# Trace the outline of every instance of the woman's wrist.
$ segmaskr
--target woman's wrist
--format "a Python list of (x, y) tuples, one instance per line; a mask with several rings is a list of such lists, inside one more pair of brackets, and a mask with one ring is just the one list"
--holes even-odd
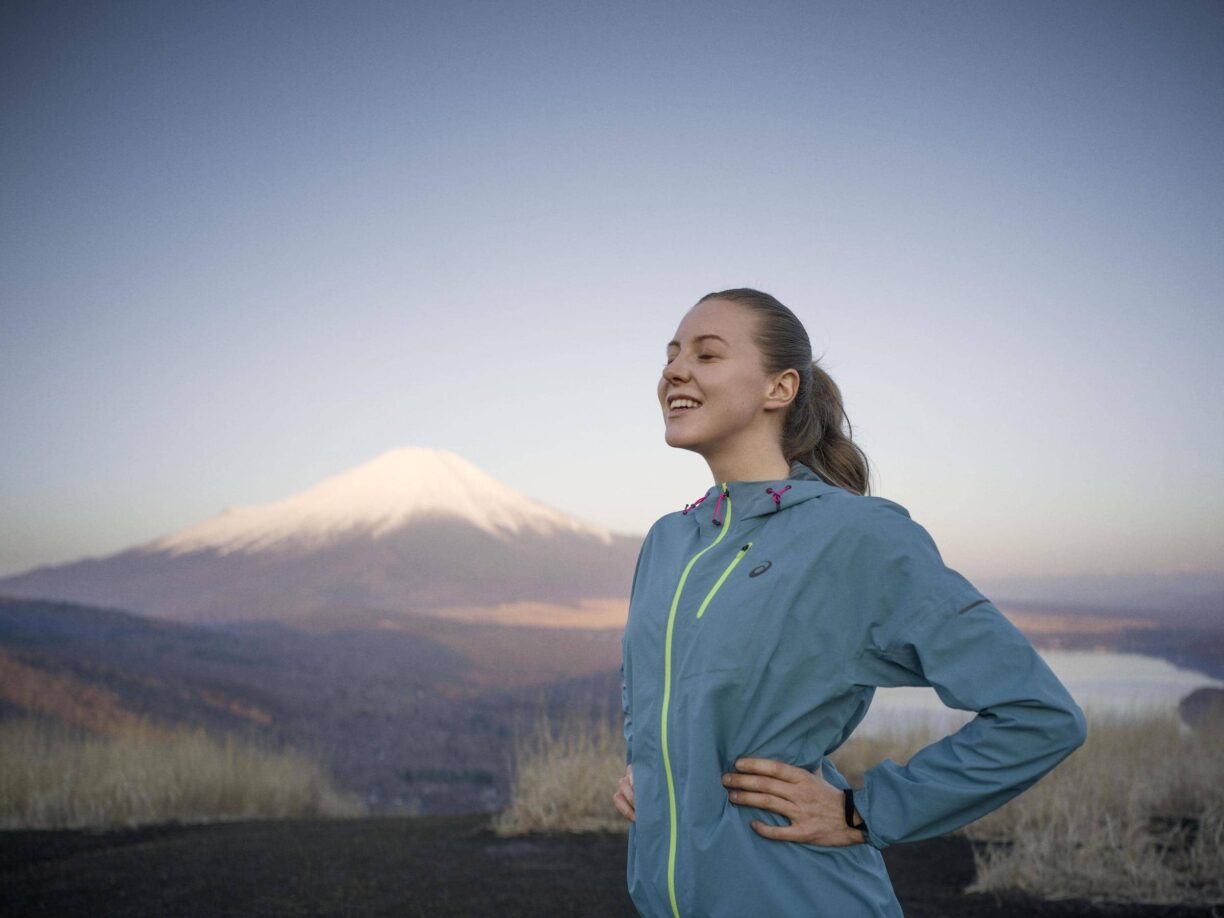
[(844, 813), (846, 825), (851, 829), (855, 830), (853, 834), (863, 842), (867, 842), (867, 825), (855, 806), (852, 787), (843, 789), (844, 801)]

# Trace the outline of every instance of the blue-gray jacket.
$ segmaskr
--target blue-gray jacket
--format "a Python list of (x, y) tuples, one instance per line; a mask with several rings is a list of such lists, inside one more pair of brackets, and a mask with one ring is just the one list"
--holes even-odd
[[(1021, 633), (963, 576), (945, 565), (929, 533), (893, 500), (853, 493), (825, 482), (798, 460), (785, 481), (732, 481), (711, 487), (696, 504), (658, 519), (643, 541), (635, 572), (622, 651), (624, 734), (634, 779), (636, 818), (629, 827), (627, 869), (628, 890), (641, 915), (680, 918), (901, 915), (879, 849), (948, 832), (988, 813), (1029, 787), (1084, 742), (1085, 714)], [(772, 758), (815, 772), (840, 789), (849, 785), (826, 757), (844, 742), (866, 713), (876, 687), (932, 685), (946, 706), (979, 713), (958, 731), (920, 750), (903, 767), (888, 758), (868, 771), (854, 801), (868, 828), (868, 843), (835, 848), (766, 838), (750, 827), (752, 820), (788, 826), (783, 814), (730, 801), (720, 779), (740, 756)]]

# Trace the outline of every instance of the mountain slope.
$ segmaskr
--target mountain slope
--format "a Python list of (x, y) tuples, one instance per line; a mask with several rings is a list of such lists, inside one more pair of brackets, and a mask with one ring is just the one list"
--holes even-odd
[(361, 793), (376, 813), (404, 807), (429, 813), (478, 809), (508, 800), (515, 734), (545, 710), (555, 716), (572, 707), (613, 716), (619, 709), (619, 636), (615, 631), (494, 626), (406, 615), (389, 628), (339, 628), (320, 635), (273, 622), (205, 626), (159, 620), (112, 609), (0, 597), (0, 717), (30, 715), (105, 733), (140, 720), (260, 736), (310, 752), (347, 788)]
[[(501, 484), (463, 458), (443, 449), (398, 448), (278, 502), (231, 509), (187, 529), (105, 557), (40, 568), (0, 579), (0, 592), (13, 596), (106, 605), (182, 621), (274, 620), (316, 624), (349, 624), (353, 610), (378, 610), (391, 617), (407, 612), (445, 615), (452, 607), (468, 620), (495, 620), (512, 625), (520, 603), (525, 621), (562, 626), (613, 627), (623, 625), (640, 538), (617, 534), (567, 516)], [(600, 603), (598, 616), (576, 611), (591, 600)]]

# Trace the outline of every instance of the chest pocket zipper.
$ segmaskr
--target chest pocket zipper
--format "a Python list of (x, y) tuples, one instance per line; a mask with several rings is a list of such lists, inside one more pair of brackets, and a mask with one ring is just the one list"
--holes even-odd
[(751, 541), (741, 548), (714, 584), (702, 602), (696, 614), (697, 619), (701, 618), (706, 608), (720, 587), (751, 546)]

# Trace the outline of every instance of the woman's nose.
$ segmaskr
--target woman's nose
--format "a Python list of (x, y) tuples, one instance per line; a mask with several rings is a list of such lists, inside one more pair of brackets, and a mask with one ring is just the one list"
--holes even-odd
[(687, 368), (680, 358), (676, 358), (664, 368), (663, 374), (665, 379), (669, 381), (674, 381), (684, 379), (687, 375)]

